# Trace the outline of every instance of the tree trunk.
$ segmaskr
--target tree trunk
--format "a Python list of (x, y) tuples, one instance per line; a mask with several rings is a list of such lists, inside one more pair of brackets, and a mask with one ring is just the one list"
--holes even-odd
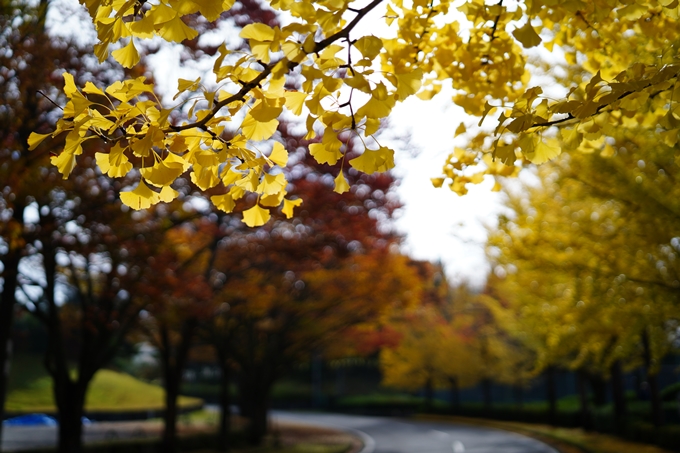
[(482, 389), (483, 395), (484, 406), (487, 416), (491, 416), (492, 402), (492, 381), (488, 378), (484, 378), (481, 382)]
[(425, 385), (425, 408), (426, 412), (431, 412), (433, 405), (433, 400), (434, 388), (432, 376), (428, 376)]
[(80, 453), (83, 451), (82, 434), (83, 432), (82, 421), (85, 397), (88, 385), (82, 382), (71, 382), (66, 375), (59, 386), (55, 385), (55, 398), (58, 408), (59, 424), (58, 433), (59, 431), (57, 453)]
[(161, 359), (164, 377), (165, 399), (164, 426), (162, 437), (162, 452), (169, 453), (177, 451), (177, 428), (178, 408), (177, 403), (184, 369), (197, 324), (197, 319), (189, 318), (184, 321), (181, 328), (180, 341), (176, 346), (172, 344), (167, 326), (161, 327), (160, 332), (162, 346)]
[(650, 389), (650, 397), (652, 416), (652, 421), (654, 425), (658, 427), (664, 425), (664, 417), (658, 382), (658, 378), (656, 374), (648, 374), (647, 379)]
[(548, 403), (548, 422), (552, 425), (556, 425), (557, 413), (557, 400), (556, 371), (554, 366), (549, 366), (546, 370), (546, 396)]
[(625, 395), (625, 388), (623, 378), (622, 366), (619, 360), (616, 360), (611, 367), (612, 391), (614, 410), (614, 420), (615, 430), (622, 433), (625, 429), (627, 410)]
[(241, 383), (240, 387), (242, 399), (242, 403), (245, 407), (249, 422), (247, 430), (247, 440), (251, 445), (256, 446), (261, 444), (268, 430), (268, 414), (271, 385), (269, 380), (265, 376), (265, 372), (260, 366), (254, 365), (253, 369), (247, 370), (241, 375)]
[(6, 395), (11, 362), (12, 349), (11, 336), (12, 327), (16, 302), (15, 293), (17, 288), (18, 268), (20, 259), (20, 255), (18, 251), (12, 249), (2, 262), (3, 266), (3, 284), (2, 293), (0, 293), (0, 452), (2, 449), (2, 420), (4, 420)]
[(164, 386), (165, 392), (165, 409), (163, 418), (164, 422), (164, 427), (162, 437), (162, 451), (167, 452), (172, 452), (177, 451), (177, 423), (178, 411), (177, 402), (179, 394), (179, 379), (176, 378), (175, 373), (170, 372), (165, 378), (165, 382)]
[(221, 359), (220, 362), (222, 374), (220, 384), (220, 396), (219, 403), (221, 409), (218, 432), (218, 450), (224, 452), (228, 452), (230, 448), (231, 413), (231, 391), (230, 387), (231, 381), (231, 368), (225, 359)]
[(323, 388), (323, 359), (321, 354), (316, 353), (312, 355), (311, 364), (311, 373), (312, 395), (312, 408), (319, 409), (324, 405)]
[(587, 385), (585, 373), (583, 370), (576, 370), (575, 374), (577, 391), (579, 396), (580, 408), (580, 424), (583, 429), (587, 431), (592, 429), (589, 405), (588, 400)]
[(651, 413), (652, 423), (658, 427), (663, 425), (663, 412), (659, 390), (657, 375), (651, 373), (652, 357), (649, 335), (646, 328), (642, 335), (644, 361), (645, 363), (646, 379), (649, 386), (650, 395)]
[(596, 407), (601, 407), (607, 404), (607, 394), (606, 383), (604, 379), (599, 375), (589, 374), (588, 378), (591, 388), (593, 392), (593, 402)]
[(449, 377), (450, 395), (450, 409), (452, 413), (456, 413), (459, 409), (460, 405), (460, 394), (458, 382), (458, 377)]

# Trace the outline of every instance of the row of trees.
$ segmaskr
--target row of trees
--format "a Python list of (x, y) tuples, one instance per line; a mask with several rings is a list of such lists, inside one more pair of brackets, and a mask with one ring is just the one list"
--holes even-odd
[(449, 389), (451, 409), (455, 411), (460, 407), (460, 390), (477, 385), (481, 386), (485, 408), (489, 409), (492, 404), (492, 383), (498, 383), (516, 387), (519, 392), (535, 377), (531, 369), (532, 356), (497, 320), (492, 305), (485, 295), (481, 295), (463, 286), (451, 288), (445, 285), (412, 309), (393, 315), (387, 322), (390, 328), (400, 333), (395, 343), (386, 345), (380, 350), (380, 365), (384, 384), (391, 387), (413, 390), (424, 389), (426, 409), (433, 409), (435, 389)]
[(493, 270), (482, 293), (449, 295), (450, 301), (411, 314), (404, 327), (406, 334), (398, 348), (381, 353), (386, 383), (404, 387), (445, 387), (493, 381), (521, 387), (542, 373), (547, 383), (547, 398), (552, 421), (556, 412), (555, 370), (572, 370), (577, 378), (582, 424), (587, 427), (592, 423), (588, 382), (599, 392), (601, 383), (611, 381), (616, 426), (621, 430), (625, 423), (627, 408), (623, 379), (625, 371), (642, 368), (649, 386), (651, 422), (657, 426), (665, 423), (657, 378), (664, 357), (678, 348), (680, 268), (679, 208), (677, 180), (680, 176), (675, 139), (633, 124), (613, 131), (599, 150), (587, 145), (503, 186), (507, 210), (488, 234), (487, 253)]
[(663, 421), (656, 376), (663, 357), (677, 346), (677, 331), (680, 314), (677, 296), (680, 283), (678, 272), (677, 206), (675, 180), (679, 173), (675, 157), (678, 148), (642, 128), (632, 127), (615, 132), (602, 152), (571, 155), (540, 171), (537, 186), (525, 187), (525, 195), (511, 193), (508, 198), (514, 214), (501, 220), (500, 229), (490, 237), (490, 251), (507, 277), (495, 283), (497, 299), (503, 303), (504, 321), (510, 331), (521, 333), (521, 341), (535, 351), (538, 368), (563, 367), (613, 379), (615, 411), (623, 420), (626, 410), (621, 375), (623, 369), (644, 366), (650, 387), (653, 423), (660, 425)]
[[(266, 432), (269, 394), (273, 383), (297, 363), (323, 351), (328, 358), (352, 350), (349, 331), (370, 331), (388, 311), (411, 305), (431, 276), (397, 251), (400, 237), (392, 232), (389, 221), (399, 205), (393, 191), (394, 179), (388, 174), (346, 171), (347, 189), (333, 191), (334, 179), (342, 164), (322, 166), (305, 151), (310, 142), (283, 121), (277, 126), (276, 139), (289, 147), (289, 165), (283, 170), (288, 184), (270, 192), (277, 206), (283, 193), (297, 205), (304, 201), (293, 221), (288, 212), (275, 213), (265, 226), (252, 230), (231, 214), (210, 212), (201, 179), (180, 177), (172, 186), (177, 193), (172, 204), (135, 212), (120, 204), (117, 193), (132, 183), (128, 178), (111, 179), (112, 170), (94, 171), (94, 159), (101, 160), (101, 152), (110, 152), (110, 169), (114, 167), (112, 144), (86, 140), (82, 156), (66, 181), (49, 162), (64, 146), (63, 141), (46, 141), (30, 152), (28, 142), (30, 132), (50, 130), (65, 100), (54, 87), (60, 83), (59, 65), (69, 64), (78, 83), (94, 82), (106, 84), (121, 70), (106, 66), (87, 66), (88, 60), (75, 43), (55, 39), (44, 26), (49, 2), (32, 3), (3, 1), (0, 21), (2, 52), (0, 90), (5, 101), (0, 108), (0, 179), (4, 182), (0, 196), (0, 256), (2, 266), (0, 362), (4, 371), (0, 380), (0, 416), (3, 410), (10, 361), (12, 320), (17, 310), (26, 310), (43, 323), (49, 339), (45, 362), (52, 380), (59, 419), (59, 452), (81, 451), (82, 417), (89, 384), (98, 371), (109, 364), (125, 341), (149, 341), (158, 349), (166, 395), (164, 451), (176, 449), (177, 399), (185, 366), (193, 346), (210, 346), (222, 372), (220, 443), (223, 450), (229, 447), (229, 383), (235, 376), (249, 421), (249, 441), (259, 443)], [(274, 26), (275, 18), (253, 2), (245, 20), (243, 15), (224, 17), (238, 25), (255, 17)], [(350, 138), (343, 147), (346, 156), (357, 156)], [(194, 43), (191, 52), (208, 53), (217, 51)], [(255, 200), (245, 196), (235, 201), (241, 209)], [(267, 206), (267, 196), (261, 196), (258, 204)], [(213, 27), (200, 21), (197, 26)]]
[[(599, 2), (569, 6), (535, 2), (521, 2), (514, 16), (501, 4), (466, 3), (464, 13), (477, 17), (468, 45), (478, 38), (482, 49), (484, 29), (491, 53), (487, 61), (452, 57), (457, 69), (434, 69), (438, 76), (466, 70), (472, 85), (476, 74), (485, 74), (493, 94), (484, 87), (475, 92), (454, 81), (457, 102), (469, 113), (480, 118), (479, 125), (489, 125), (488, 115), (499, 119), (492, 130), (472, 126), (465, 120), (455, 132), (468, 145), (452, 153), (435, 185), (449, 184), (452, 190), (465, 194), (468, 183), (480, 183), (487, 174), (498, 178), (496, 189), (504, 191), (507, 212), (489, 232), (487, 252), (493, 271), (482, 294), (454, 301), (452, 307), (413, 315), (423, 325), (409, 333), (400, 349), (383, 352), (384, 363), (391, 364), (396, 355), (420, 357), (416, 343), (431, 351), (450, 334), (479, 361), (483, 351), (503, 351), (485, 366), (459, 367), (473, 376), (460, 381), (484, 382), (487, 368), (498, 381), (518, 386), (542, 372), (546, 375), (551, 414), (555, 411), (554, 377), (556, 368), (576, 371), (584, 425), (588, 425), (589, 413), (586, 382), (612, 381), (616, 420), (620, 428), (627, 412), (621, 375), (628, 369), (643, 367), (650, 387), (652, 422), (659, 426), (663, 421), (656, 374), (665, 355), (677, 348), (679, 313), (678, 236), (678, 126), (677, 29), (658, 33), (659, 25), (677, 21), (677, 4)], [(560, 49), (550, 60), (518, 58), (504, 31), (507, 22), (524, 13), (534, 18), (511, 32), (523, 45)], [(437, 362), (438, 385), (443, 388), (452, 374), (451, 365), (433, 355), (421, 358)], [(405, 384), (406, 369), (397, 376), (389, 375), (392, 366), (385, 366), (387, 382)], [(527, 85), (518, 91), (500, 82), (510, 80), (515, 73)], [(436, 324), (439, 340), (417, 334)], [(444, 56), (443, 47), (433, 47), (427, 57)], [(520, 171), (528, 161), (542, 165), (537, 169)], [(427, 379), (422, 374), (416, 386), (427, 386)], [(519, 181), (503, 181), (502, 177), (519, 175)], [(467, 52), (466, 45), (453, 51)]]

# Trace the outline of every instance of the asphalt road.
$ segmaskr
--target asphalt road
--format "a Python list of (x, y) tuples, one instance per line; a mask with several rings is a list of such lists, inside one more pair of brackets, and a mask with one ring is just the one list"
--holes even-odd
[(404, 419), (328, 414), (275, 412), (274, 421), (279, 420), (339, 428), (351, 431), (362, 437), (365, 446), (361, 453), (558, 453), (555, 449), (536, 440), (517, 434), (488, 428)]
[[(364, 447), (361, 453), (558, 453), (553, 448), (533, 439), (516, 434), (487, 428), (394, 418), (312, 413), (299, 413), (275, 411), (272, 418), (274, 425), (277, 421), (299, 423), (340, 429), (352, 432), (362, 438)], [(85, 443), (105, 440), (156, 437), (160, 436), (160, 422), (102, 422), (84, 426)], [(23, 449), (52, 446), (56, 444), (57, 432), (56, 427), (5, 427), (3, 431), (2, 451), (19, 451)]]
[[(88, 443), (122, 439), (126, 439), (154, 437), (159, 437), (161, 426), (161, 422), (97, 422), (84, 426), (84, 441)], [(6, 425), (3, 429), (2, 451), (19, 451), (27, 449), (49, 447), (55, 446), (57, 442), (57, 427), (43, 426), (32, 427), (22, 426), (10, 427)]]

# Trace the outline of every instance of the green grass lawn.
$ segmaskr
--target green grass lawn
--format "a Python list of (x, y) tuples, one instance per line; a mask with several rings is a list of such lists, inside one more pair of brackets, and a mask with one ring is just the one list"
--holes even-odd
[[(146, 383), (129, 375), (109, 370), (102, 370), (95, 375), (87, 395), (86, 404), (86, 410), (92, 412), (113, 412), (159, 410), (164, 408), (164, 391), (162, 387)], [(16, 373), (23, 378), (19, 380), (14, 374), (5, 409), (9, 412), (23, 413), (34, 412), (55, 412), (51, 378), (43, 373), (37, 373), (33, 367), (25, 367), (24, 371), (20, 369)], [(198, 405), (203, 401), (197, 398), (180, 397), (179, 402), (180, 407), (185, 407)]]

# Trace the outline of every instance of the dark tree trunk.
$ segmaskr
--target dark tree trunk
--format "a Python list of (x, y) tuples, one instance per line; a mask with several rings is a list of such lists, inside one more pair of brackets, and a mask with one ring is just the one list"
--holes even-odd
[(318, 409), (324, 406), (323, 383), (323, 359), (321, 354), (317, 352), (312, 355), (311, 364), (311, 375), (312, 397), (312, 407)]
[(644, 361), (645, 363), (646, 379), (649, 386), (652, 422), (656, 426), (658, 427), (663, 425), (663, 412), (659, 390), (657, 375), (651, 373), (652, 358), (650, 341), (647, 330), (644, 330), (642, 337)]
[(548, 403), (548, 422), (553, 425), (557, 424), (556, 423), (557, 415), (557, 397), (556, 374), (556, 370), (554, 366), (549, 366), (546, 370), (546, 396)]
[(254, 369), (248, 370), (241, 375), (241, 383), (240, 388), (242, 400), (242, 404), (245, 406), (249, 422), (247, 430), (247, 440), (251, 445), (256, 446), (261, 444), (268, 430), (268, 414), (271, 384), (270, 380), (265, 377), (265, 371), (256, 365)]
[(220, 396), (219, 403), (221, 409), (218, 432), (218, 450), (224, 452), (229, 451), (230, 447), (231, 413), (231, 368), (225, 359), (220, 357), (221, 369)]
[(167, 326), (163, 326), (160, 330), (162, 346), (161, 359), (163, 370), (165, 395), (164, 427), (162, 437), (162, 451), (169, 453), (177, 451), (177, 426), (178, 410), (177, 401), (179, 396), (182, 376), (197, 324), (196, 319), (190, 318), (184, 321), (181, 329), (180, 342), (177, 346), (172, 344)]
[[(3, 268), (3, 284), (2, 293), (0, 293), (0, 452), (2, 449), (2, 424), (1, 422), (4, 418), (7, 387), (11, 363), (12, 348), (11, 335), (16, 299), (15, 294), (17, 289), (18, 273), (18, 268), (21, 257), (21, 251), (12, 248), (2, 261)], [(21, 216), (21, 220), (23, 220), (23, 208), (17, 204), (13, 217)]]
[(460, 405), (460, 394), (458, 381), (458, 377), (449, 377), (450, 399), (450, 409), (452, 413), (458, 412)]
[(585, 373), (583, 370), (576, 370), (575, 374), (577, 391), (579, 396), (580, 408), (580, 424), (582, 428), (588, 431), (592, 429), (590, 411), (588, 399), (587, 384)]
[(615, 430), (618, 432), (622, 432), (625, 430), (625, 426), (627, 413), (627, 408), (625, 396), (625, 391), (622, 368), (620, 361), (618, 360), (611, 365), (612, 391), (614, 409), (614, 420)]
[(492, 381), (488, 378), (484, 378), (481, 382), (483, 397), (484, 406), (487, 416), (491, 416), (492, 404)]
[(654, 425), (658, 427), (664, 425), (664, 417), (662, 404), (661, 400), (657, 375), (648, 374), (647, 379), (649, 384), (650, 392), (650, 399), (652, 415), (652, 421)]
[(177, 421), (178, 413), (177, 402), (179, 394), (179, 388), (180, 384), (174, 373), (170, 372), (165, 378), (165, 385), (164, 383), (165, 393), (164, 427), (162, 437), (163, 452), (172, 452), (177, 450)]
[(55, 398), (57, 402), (59, 417), (59, 424), (58, 453), (79, 453), (83, 452), (82, 435), (83, 430), (82, 423), (85, 397), (87, 389), (87, 384), (79, 381), (75, 382), (70, 381), (68, 376), (62, 376), (60, 385), (55, 385)]
[(607, 404), (607, 392), (606, 381), (602, 377), (598, 375), (590, 374), (588, 378), (591, 388), (593, 392), (593, 402), (596, 407), (601, 407)]
[(48, 347), (45, 358), (46, 367), (52, 378), (53, 382), (54, 399), (57, 407), (59, 420), (57, 452), (62, 453), (82, 453), (82, 418), (84, 406), (85, 394), (89, 380), (83, 376), (81, 367), (76, 381), (72, 381), (64, 346), (62, 332), (62, 326), (58, 308), (55, 299), (55, 287), (57, 270), (56, 251), (52, 244), (44, 244), (43, 262), (46, 281), (44, 294), (48, 302), (48, 310), (46, 315), (43, 319), (47, 327), (49, 339)]
[(12, 350), (11, 335), (14, 311), (15, 301), (14, 293), (16, 289), (16, 272), (18, 265), (18, 256), (15, 262), (17, 266), (13, 266), (14, 263), (9, 260), (4, 261), (5, 268), (3, 274), (4, 280), (3, 287), (3, 291), (0, 295), (0, 452), (2, 449), (2, 424), (1, 422), (4, 418), (4, 412), (7, 388), (11, 362), (11, 354)]
[(429, 376), (426, 381), (424, 390), (425, 392), (425, 408), (426, 412), (431, 412), (433, 405), (433, 401), (434, 389), (433, 380), (431, 376)]

